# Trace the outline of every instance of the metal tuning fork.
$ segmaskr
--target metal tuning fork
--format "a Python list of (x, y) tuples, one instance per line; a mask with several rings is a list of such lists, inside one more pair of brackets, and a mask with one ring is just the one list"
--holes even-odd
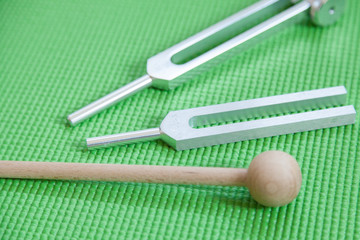
[[(195, 108), (185, 110), (173, 111), (167, 114), (159, 128), (155, 128), (144, 130), (111, 135), (91, 138), (87, 138), (87, 145), (89, 149), (113, 146), (152, 140), (161, 139), (177, 150), (182, 150), (214, 145), (273, 136), (345, 125), (355, 123), (356, 111), (352, 105), (346, 106), (340, 106), (346, 104), (346, 89), (342, 86), (334, 87), (275, 96)], [(245, 121), (248, 119), (253, 119), (255, 120)], [(313, 110), (317, 108), (321, 110)]]
[(243, 52), (263, 39), (283, 28), (298, 22), (310, 19), (318, 26), (326, 26), (335, 23), (342, 14), (344, 10), (345, 0), (262, 0), (187, 39), (148, 59), (147, 64), (147, 74), (73, 113), (67, 116), (67, 118), (71, 125), (75, 125), (137, 92), (150, 86), (166, 90), (175, 88), (188, 80), (236, 54)]

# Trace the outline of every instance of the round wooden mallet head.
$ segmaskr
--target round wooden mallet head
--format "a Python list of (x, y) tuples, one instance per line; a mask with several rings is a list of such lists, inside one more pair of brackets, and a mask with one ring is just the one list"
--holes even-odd
[(302, 179), (301, 171), (297, 162), (291, 155), (281, 151), (268, 151), (260, 154), (253, 159), (248, 169), (246, 177), (246, 183), (251, 195), (256, 201), (265, 206), (274, 207), (286, 205), (295, 199), (300, 190)]

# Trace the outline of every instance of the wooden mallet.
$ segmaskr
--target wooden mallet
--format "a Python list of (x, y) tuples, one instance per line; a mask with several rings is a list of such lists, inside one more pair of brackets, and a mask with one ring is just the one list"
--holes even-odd
[(100, 164), (80, 163), (31, 162), (21, 161), (0, 161), (0, 178), (9, 178), (69, 180), (121, 181), (128, 182), (163, 183), (168, 184), (190, 184), (236, 186), (246, 186), (249, 190), (253, 198), (262, 205), (271, 207), (282, 206), (291, 202), (298, 194), (301, 186), (302, 178), (299, 166), (294, 158), (290, 155), (284, 152), (278, 151), (268, 151), (260, 154), (253, 159), (248, 169), (230, 168), (198, 167), (151, 166), (145, 165)]

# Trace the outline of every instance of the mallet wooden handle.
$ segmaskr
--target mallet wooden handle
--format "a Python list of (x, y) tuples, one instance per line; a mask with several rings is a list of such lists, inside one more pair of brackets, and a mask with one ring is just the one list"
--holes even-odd
[(109, 164), (69, 163), (41, 162), (11, 161), (0, 161), (0, 178), (50, 179), (59, 180), (84, 180), (107, 181), (142, 182), (151, 183), (186, 184), (221, 185), (230, 186), (245, 186), (249, 188), (250, 193), (256, 201), (266, 206), (281, 206), (289, 203), (298, 195), (301, 185), (302, 178), (300, 169), (295, 159), (287, 153), (278, 151), (269, 151), (260, 154), (253, 159), (248, 169), (230, 168), (192, 167), (184, 167), (162, 166)]
[(176, 184), (194, 184), (236, 186), (245, 186), (245, 181), (247, 169), (231, 168), (194, 167), (155, 166), (143, 165), (104, 164), (80, 163), (37, 162), (14, 161), (0, 161), (0, 178), (44, 179), (67, 180), (83, 180), (106, 181), (137, 182)]

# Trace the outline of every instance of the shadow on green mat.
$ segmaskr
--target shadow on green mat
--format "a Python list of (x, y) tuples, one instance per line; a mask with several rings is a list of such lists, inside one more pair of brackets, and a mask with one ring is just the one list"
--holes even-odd
[[(254, 201), (251, 197), (247, 189), (243, 187), (200, 186), (196, 185), (172, 185), (162, 184), (105, 182), (70, 181), (34, 180), (4, 179), (0, 179), (1, 185), (7, 186), (7, 182), (12, 182), (6, 193), (8, 195), (27, 195), (26, 198), (39, 198), (68, 199), (68, 201), (88, 201), (99, 204), (100, 203), (144, 208), (143, 207), (169, 210), (186, 211), (196, 211), (204, 202), (219, 205), (236, 206), (242, 208), (264, 209), (264, 207)], [(23, 191), (25, 185), (27, 190)]]

